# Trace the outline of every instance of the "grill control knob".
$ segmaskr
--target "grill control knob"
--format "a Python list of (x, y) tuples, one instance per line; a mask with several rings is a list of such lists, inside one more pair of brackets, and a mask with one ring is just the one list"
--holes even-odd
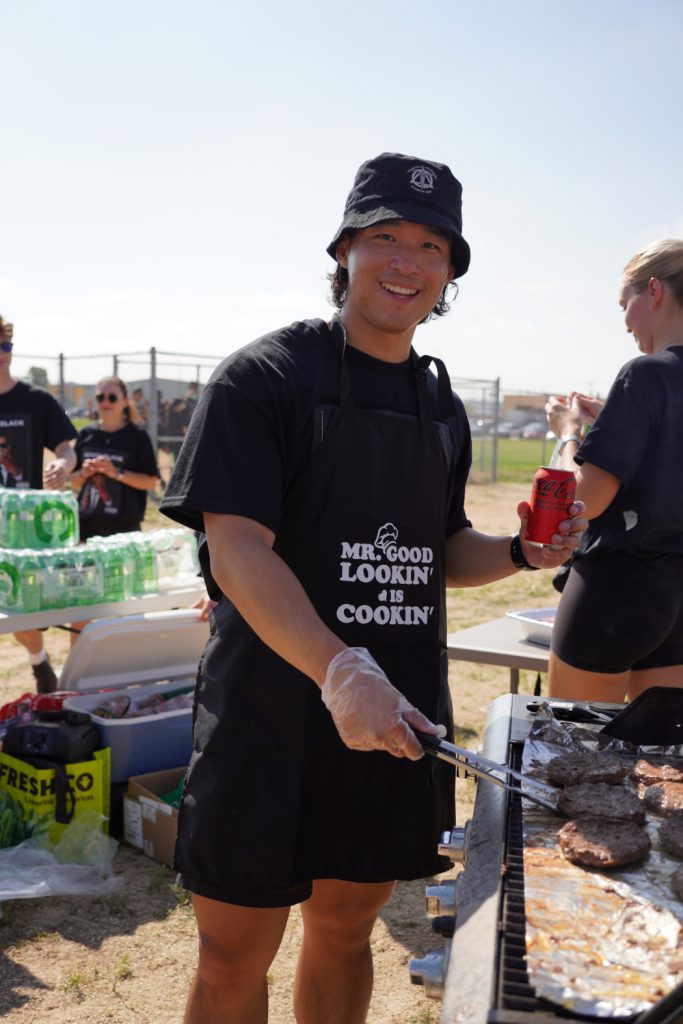
[(467, 843), (470, 824), (468, 820), (464, 827), (454, 827), (449, 831), (443, 833), (438, 847), (438, 851), (440, 855), (449, 857), (454, 863), (459, 863), (466, 864)]
[(431, 950), (422, 958), (411, 958), (409, 965), (410, 979), (412, 984), (423, 985), (427, 996), (431, 998), (441, 998), (443, 994), (446, 965), (446, 958), (443, 950)]
[(440, 883), (426, 886), (425, 892), (426, 896), (426, 912), (429, 917), (448, 914), (455, 915), (456, 904), (457, 878)]

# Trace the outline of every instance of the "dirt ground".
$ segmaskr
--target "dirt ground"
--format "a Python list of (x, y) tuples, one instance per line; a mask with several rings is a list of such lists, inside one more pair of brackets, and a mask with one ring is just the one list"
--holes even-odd
[[(0, 1016), (10, 1024), (179, 1024), (184, 1003), (196, 961), (196, 934), (191, 910), (183, 894), (174, 887), (174, 873), (122, 843), (114, 859), (114, 872), (123, 878), (123, 888), (113, 896), (98, 898), (52, 898), (6, 902), (0, 908)], [(368, 1020), (371, 1024), (437, 1024), (441, 1005), (425, 996), (422, 988), (410, 984), (408, 965), (410, 959), (442, 945), (425, 918), (424, 881), (401, 884), (376, 926), (372, 943), (375, 967), (375, 987)], [(498, 584), (448, 595), (449, 629), (457, 629), (500, 616), (508, 609), (540, 607), (556, 603), (549, 573), (521, 574)], [(460, 743), (477, 746), (490, 701), (509, 687), (506, 669), (451, 663), (451, 685)], [(470, 488), (467, 505), (475, 527), (485, 532), (512, 533), (516, 526), (515, 505), (527, 493), (518, 485), (478, 486)], [(292, 1024), (291, 987), (301, 933), (300, 913), (293, 909), (282, 945), (269, 974), (270, 1021), (274, 1024)], [(0, 705), (32, 688), (32, 678), (23, 652), (9, 636), (0, 638)], [(68, 653), (68, 637), (61, 630), (50, 629), (45, 642), (54, 663), (61, 664)], [(472, 809), (473, 782), (458, 783), (458, 824), (464, 824)], [(523, 672), (521, 690), (531, 693), (535, 679)]]

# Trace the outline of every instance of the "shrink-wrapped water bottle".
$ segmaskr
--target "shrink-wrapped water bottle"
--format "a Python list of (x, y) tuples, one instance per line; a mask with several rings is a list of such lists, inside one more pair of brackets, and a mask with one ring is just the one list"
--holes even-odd
[(35, 537), (35, 546), (43, 548), (75, 545), (79, 538), (77, 506), (74, 494), (58, 491), (36, 492), (35, 508), (33, 512), (33, 530)]
[(19, 548), (23, 546), (24, 534), (21, 512), (21, 500), (16, 490), (11, 489), (4, 491), (3, 500), (3, 530), (2, 543), (5, 548)]
[(16, 563), (16, 552), (6, 549), (0, 549), (0, 607), (5, 611), (13, 612), (19, 610), (21, 595), (19, 573)]
[(58, 557), (58, 551), (48, 549), (39, 553), (39, 560), (42, 576), (42, 607), (44, 611), (63, 606), (58, 603), (59, 595), (58, 585), (55, 580), (55, 562)]
[(88, 605), (102, 601), (104, 597), (104, 578), (100, 555), (96, 548), (89, 544), (74, 548), (64, 548), (55, 550), (47, 585), (48, 600), (56, 602), (53, 606), (58, 608), (83, 605)]
[(44, 546), (39, 541), (36, 535), (35, 521), (39, 513), (39, 495), (43, 496), (41, 491), (27, 490), (21, 493), (20, 499), (20, 515), (22, 526), (22, 539), (23, 545), (27, 548), (33, 549)]
[(195, 580), (199, 570), (197, 555), (197, 547), (194, 535), (182, 529), (155, 530), (151, 535), (152, 543), (157, 556), (159, 584), (160, 588), (170, 588), (190, 582)]
[(135, 561), (134, 592), (137, 595), (156, 592), (158, 587), (157, 557), (150, 538), (151, 534), (136, 532), (127, 535), (127, 543), (132, 549)]
[(75, 496), (72, 492), (54, 491), (4, 489), (0, 493), (0, 545), (10, 548), (20, 548), (41, 549), (75, 545), (79, 538), (78, 517), (78, 508)]
[(78, 590), (80, 604), (92, 604), (104, 600), (104, 574), (99, 552), (87, 545), (71, 549), (71, 551), (75, 567), (80, 574), (80, 584)]
[(101, 561), (104, 578), (104, 601), (125, 601), (133, 596), (134, 570), (135, 566), (134, 559), (128, 545), (117, 536), (113, 536), (102, 542), (97, 548)]
[(36, 553), (31, 550), (22, 550), (17, 553), (20, 569), (20, 586), (22, 610), (26, 613), (41, 611), (42, 606), (42, 576), (41, 567)]

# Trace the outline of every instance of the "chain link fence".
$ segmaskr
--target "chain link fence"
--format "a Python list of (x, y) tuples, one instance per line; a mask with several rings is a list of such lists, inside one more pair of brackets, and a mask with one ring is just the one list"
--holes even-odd
[[(87, 420), (93, 413), (94, 382), (108, 374), (122, 377), (158, 452), (162, 476), (167, 479), (183, 440), (198, 395), (222, 357), (171, 352), (153, 347), (144, 351), (88, 356), (14, 354), (13, 367), (18, 376), (26, 378), (31, 375), (37, 384), (50, 388), (74, 421)], [(545, 463), (552, 449), (552, 441), (547, 438), (544, 407), (547, 396), (543, 394), (509, 395), (501, 392), (500, 378), (486, 379), (451, 377), (452, 386), (464, 403), (469, 420), (473, 447), (471, 479), (475, 482), (493, 482), (508, 478), (508, 467), (501, 463), (501, 447), (505, 451), (505, 442), (512, 437), (532, 442), (523, 446), (540, 465)], [(79, 379), (90, 379), (92, 383), (75, 383)]]

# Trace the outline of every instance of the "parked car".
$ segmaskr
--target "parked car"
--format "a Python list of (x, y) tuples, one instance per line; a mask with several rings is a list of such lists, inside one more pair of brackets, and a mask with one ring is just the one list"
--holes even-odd
[(548, 433), (548, 427), (547, 422), (536, 421), (529, 423), (522, 428), (521, 433), (521, 437), (527, 439), (544, 439)]
[(522, 426), (519, 422), (505, 420), (498, 422), (497, 433), (498, 437), (503, 438), (518, 438), (521, 436)]

